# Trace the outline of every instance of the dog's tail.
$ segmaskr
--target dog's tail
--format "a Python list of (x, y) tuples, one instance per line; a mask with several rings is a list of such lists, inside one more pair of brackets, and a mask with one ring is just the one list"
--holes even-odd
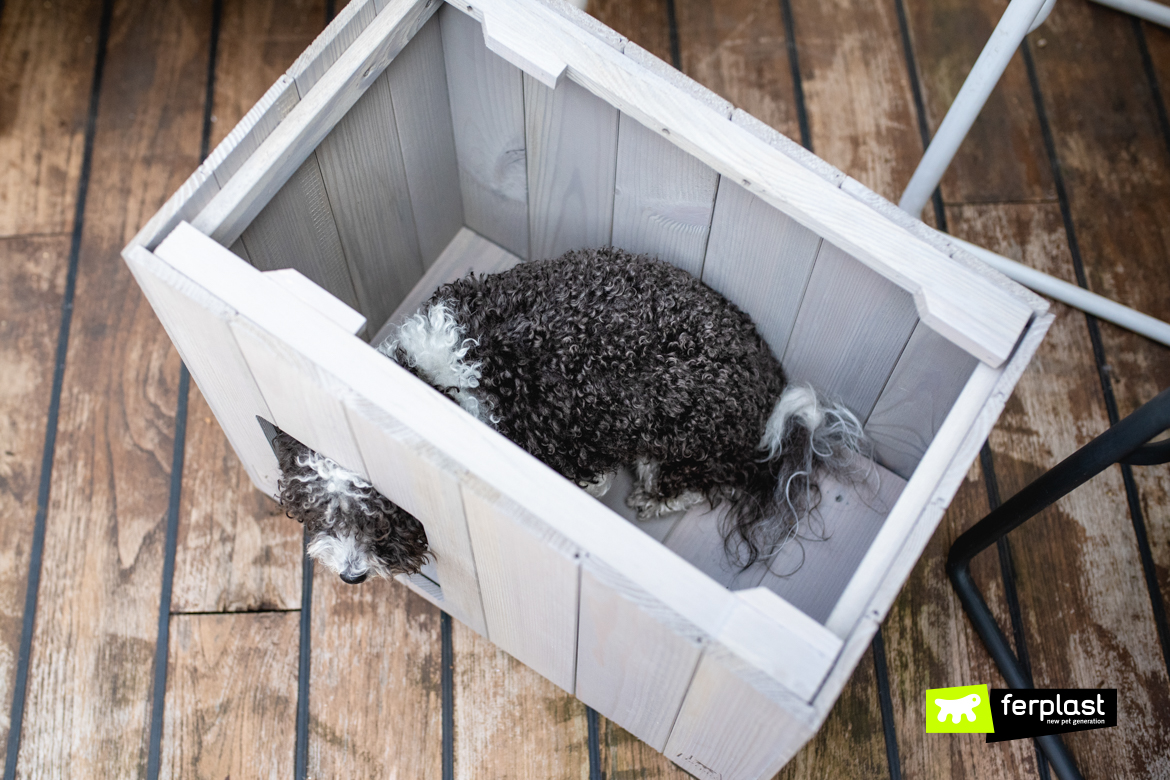
[(849, 409), (826, 398), (808, 385), (789, 384), (775, 403), (759, 444), (765, 472), (749, 492), (756, 493), (753, 500), (739, 506), (733, 521), (743, 546), (736, 556), (746, 568), (761, 559), (768, 560), (789, 541), (801, 534), (801, 525), (816, 508), (820, 500), (819, 478), (827, 475), (849, 483), (863, 479), (867, 461), (857, 457), (857, 453), (868, 453), (869, 446), (859, 420)]

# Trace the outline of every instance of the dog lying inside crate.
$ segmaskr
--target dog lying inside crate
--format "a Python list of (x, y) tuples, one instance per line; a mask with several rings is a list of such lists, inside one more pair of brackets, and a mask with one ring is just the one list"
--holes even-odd
[[(594, 496), (604, 495), (619, 468), (632, 469), (636, 483), (626, 502), (644, 520), (706, 502), (713, 508), (727, 504), (722, 529), (725, 547), (744, 568), (770, 556), (792, 537), (819, 500), (818, 477), (826, 474), (853, 480), (854, 453), (865, 445), (860, 423), (848, 409), (826, 400), (808, 385), (789, 385), (782, 367), (746, 313), (689, 274), (663, 261), (610, 248), (572, 251), (556, 259), (523, 263), (499, 274), (465, 277), (441, 287), (377, 349)], [(307, 525), (309, 554), (349, 583), (418, 571), (430, 554), (421, 522), (380, 494), (368, 481), (281, 432), (274, 442), (281, 470), (280, 500), (289, 515)]]

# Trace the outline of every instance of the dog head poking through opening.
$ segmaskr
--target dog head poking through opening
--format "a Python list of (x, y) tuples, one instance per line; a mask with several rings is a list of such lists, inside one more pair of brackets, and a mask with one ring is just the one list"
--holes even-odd
[(351, 584), (361, 583), (371, 575), (384, 577), (417, 572), (429, 557), (427, 538), (422, 524), (414, 517), (383, 496), (367, 480), (279, 431), (272, 443), (280, 465), (279, 498), (288, 515), (306, 526), (308, 537), (308, 554)]

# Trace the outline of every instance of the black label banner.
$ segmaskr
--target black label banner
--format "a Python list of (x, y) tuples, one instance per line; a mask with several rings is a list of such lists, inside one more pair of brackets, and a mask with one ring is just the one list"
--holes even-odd
[(1117, 725), (1117, 689), (991, 689), (990, 694), (994, 733), (986, 734), (988, 743), (1112, 727)]

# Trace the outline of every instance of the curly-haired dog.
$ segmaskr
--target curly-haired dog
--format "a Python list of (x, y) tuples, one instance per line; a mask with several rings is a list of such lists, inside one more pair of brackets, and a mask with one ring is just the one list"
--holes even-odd
[[(524, 263), (500, 274), (465, 277), (442, 287), (378, 349), (594, 496), (604, 494), (619, 467), (633, 468), (636, 487), (626, 502), (643, 518), (683, 510), (706, 500), (712, 507), (727, 503), (724, 543), (744, 567), (768, 556), (789, 538), (818, 501), (817, 475), (826, 471), (848, 476), (852, 453), (863, 441), (860, 423), (848, 409), (827, 402), (808, 386), (788, 385), (783, 369), (746, 314), (686, 272), (660, 260), (608, 249), (571, 251), (556, 259)], [(289, 438), (281, 446), (282, 503), (310, 527), (310, 554), (352, 583), (369, 575), (417, 571), (428, 555), (424, 530), (418, 521), (380, 495), (367, 482)]]

